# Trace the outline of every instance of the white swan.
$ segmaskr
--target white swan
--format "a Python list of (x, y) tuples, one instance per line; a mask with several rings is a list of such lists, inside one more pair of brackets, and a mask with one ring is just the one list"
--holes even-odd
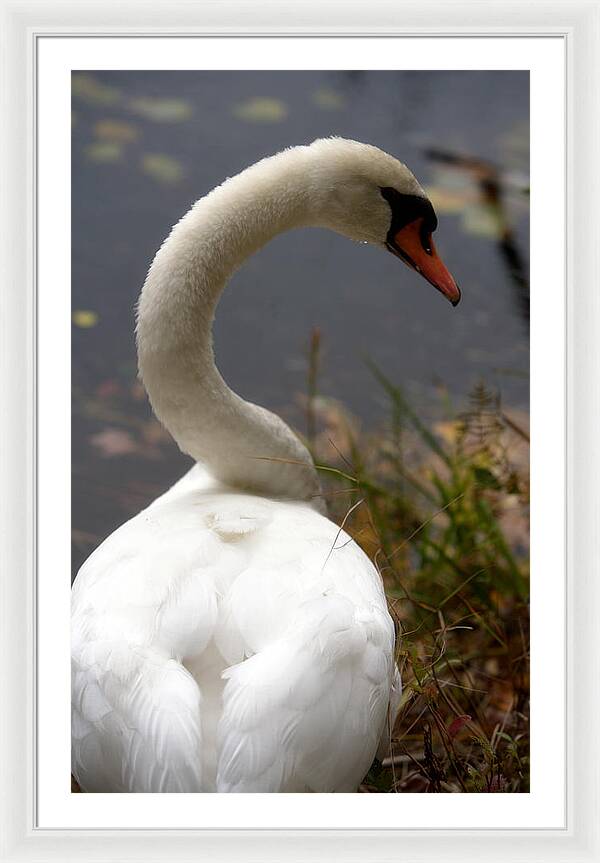
[(430, 241), (437, 219), (422, 189), (406, 167), (377, 148), (341, 139), (326, 139), (282, 152), (245, 170), (198, 201), (174, 229), (154, 259), (140, 297), (137, 334), (140, 371), (155, 412), (183, 450), (199, 462), (175, 486), (106, 539), (81, 568), (73, 589), (72, 771), (85, 792), (217, 792), (354, 791), (366, 773), (397, 707), (399, 680), (393, 659), (394, 633), (379, 574), (361, 549), (324, 516), (319, 483), (309, 452), (281, 419), (233, 394), (219, 374), (213, 360), (211, 325), (217, 300), (232, 271), (277, 233), (299, 226), (325, 226), (356, 240), (386, 247), (418, 270), (456, 305), (461, 294)]

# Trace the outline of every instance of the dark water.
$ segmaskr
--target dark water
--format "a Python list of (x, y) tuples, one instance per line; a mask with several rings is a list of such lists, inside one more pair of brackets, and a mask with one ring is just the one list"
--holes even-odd
[[(386, 404), (365, 363), (367, 355), (393, 380), (403, 384), (417, 405), (430, 406), (436, 385), (445, 385), (457, 405), (463, 404), (471, 387), (481, 379), (500, 390), (505, 404), (527, 411), (529, 351), (525, 285), (528, 263), (529, 80), (526, 72), (115, 72), (73, 74), (73, 250), (72, 254), (73, 342), (73, 565), (75, 571), (97, 542), (181, 474), (189, 462), (159, 433), (135, 378), (133, 308), (151, 258), (171, 226), (194, 201), (228, 176), (280, 148), (334, 134), (374, 143), (405, 161), (430, 193), (439, 216), (436, 245), (463, 290), (463, 303), (454, 311), (440, 295), (391, 256), (323, 231), (307, 230), (279, 237), (236, 274), (219, 307), (215, 336), (219, 367), (231, 386), (243, 396), (278, 411), (299, 424), (303, 421), (296, 395), (306, 389), (306, 352), (312, 327), (319, 326), (322, 340), (320, 391), (339, 400), (369, 428), (383, 420)], [(477, 163), (465, 162), (464, 157), (494, 163), (494, 187), (490, 196)]]

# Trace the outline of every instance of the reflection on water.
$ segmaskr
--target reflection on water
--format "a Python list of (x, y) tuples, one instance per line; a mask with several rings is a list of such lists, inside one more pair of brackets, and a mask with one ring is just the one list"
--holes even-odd
[(151, 258), (172, 225), (200, 195), (257, 159), (290, 145), (334, 134), (374, 143), (404, 160), (427, 188), (441, 221), (435, 243), (462, 287), (463, 301), (456, 310), (394, 258), (323, 231), (305, 230), (277, 238), (235, 276), (220, 305), (215, 330), (218, 363), (227, 381), (243, 396), (276, 410), (302, 428), (303, 417), (295, 394), (306, 391), (307, 345), (313, 326), (319, 325), (322, 347), (320, 391), (338, 398), (367, 428), (382, 420), (386, 405), (363, 358), (370, 357), (390, 378), (404, 385), (417, 403), (431, 404), (431, 389), (443, 383), (458, 406), (478, 379), (498, 387), (506, 404), (524, 411), (528, 409), (528, 254), (529, 80), (525, 72), (97, 72), (73, 74), (73, 220), (72, 283), (73, 313), (73, 571), (105, 535), (181, 475), (188, 462), (151, 417), (142, 389), (135, 379), (134, 305)]

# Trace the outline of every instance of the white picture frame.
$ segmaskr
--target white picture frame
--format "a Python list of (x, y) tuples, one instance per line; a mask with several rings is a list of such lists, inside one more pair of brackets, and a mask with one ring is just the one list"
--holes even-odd
[[(3, 150), (0, 158), (3, 192), (0, 227), (4, 278), (1, 288), (1, 390), (5, 407), (0, 454), (2, 544), (1, 548), (3, 707), (0, 712), (2, 769), (1, 860), (184, 860), (289, 861), (442, 860), (596, 860), (600, 858), (599, 818), (598, 657), (597, 511), (599, 404), (595, 391), (600, 354), (595, 337), (600, 323), (596, 294), (599, 173), (595, 161), (600, 142), (597, 84), (600, 41), (600, 3), (596, 0), (503, 4), (425, 0), (418, 2), (277, 2), (246, 0), (193, 3), (154, 2), (151, 7), (133, 0), (112, 4), (96, 0), (36, 3), (1, 0)], [(548, 830), (431, 829), (427, 830), (129, 830), (43, 829), (37, 826), (35, 785), (37, 677), (36, 612), (36, 473), (36, 192), (35, 61), (38, 38), (73, 34), (100, 37), (109, 35), (296, 36), (551, 36), (564, 40), (566, 50), (567, 304), (565, 315), (567, 331), (567, 617), (567, 816), (564, 828)]]

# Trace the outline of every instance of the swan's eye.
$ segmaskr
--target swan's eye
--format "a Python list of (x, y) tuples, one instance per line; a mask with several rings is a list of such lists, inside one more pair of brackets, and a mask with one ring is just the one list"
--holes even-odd
[(430, 257), (433, 253), (432, 240), (431, 231), (424, 231), (421, 236), (421, 243), (424, 250)]

